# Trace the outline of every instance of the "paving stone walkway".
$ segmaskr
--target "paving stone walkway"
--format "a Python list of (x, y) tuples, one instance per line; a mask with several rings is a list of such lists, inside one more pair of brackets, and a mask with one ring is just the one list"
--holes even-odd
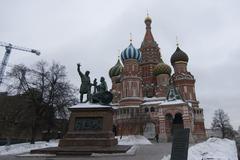
[(111, 156), (105, 156), (91, 157), (87, 156), (77, 157), (26, 157), (6, 156), (0, 156), (0, 160), (161, 160), (164, 155), (166, 155), (170, 154), (171, 150), (171, 143), (155, 143), (151, 145), (140, 145), (136, 151), (135, 155), (131, 155)]

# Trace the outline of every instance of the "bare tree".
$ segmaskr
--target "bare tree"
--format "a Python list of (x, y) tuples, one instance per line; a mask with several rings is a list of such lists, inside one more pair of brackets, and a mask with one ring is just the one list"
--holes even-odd
[(31, 108), (32, 112), (31, 135), (31, 140), (34, 144), (36, 131), (39, 126), (44, 124), (39, 124), (39, 122), (45, 122), (47, 126), (47, 130), (49, 134), (51, 130), (54, 126), (54, 120), (57, 118), (67, 118), (67, 107), (77, 103), (76, 95), (77, 91), (74, 87), (67, 79), (66, 71), (65, 66), (59, 64), (54, 62), (50, 65), (44, 61), (38, 61), (31, 69), (23, 65), (18, 65), (14, 66), (12, 70), (8, 75), (12, 82), (8, 87), (12, 94), (19, 94), (26, 95), (32, 103)]
[(230, 123), (230, 121), (229, 116), (221, 109), (219, 109), (215, 111), (212, 124), (212, 129), (218, 129), (220, 130), (222, 134), (222, 138), (228, 137), (229, 138), (233, 138), (234, 134), (233, 133), (233, 129)]

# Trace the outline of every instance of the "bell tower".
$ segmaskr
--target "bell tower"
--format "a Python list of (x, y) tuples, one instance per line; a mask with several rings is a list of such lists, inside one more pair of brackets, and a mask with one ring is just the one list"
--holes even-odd
[(152, 21), (148, 14), (147, 17), (145, 19), (146, 31), (143, 42), (142, 42), (140, 50), (142, 54), (142, 59), (140, 64), (140, 68), (142, 76), (143, 82), (143, 96), (146, 97), (151, 97), (155, 96), (155, 92), (156, 78), (154, 75), (154, 69), (156, 66), (156, 65), (160, 63), (161, 56), (160, 49), (158, 46), (157, 42), (155, 41), (151, 31), (151, 25)]

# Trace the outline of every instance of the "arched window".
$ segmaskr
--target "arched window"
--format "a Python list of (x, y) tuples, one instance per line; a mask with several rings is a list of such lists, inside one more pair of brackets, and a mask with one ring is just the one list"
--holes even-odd
[(145, 111), (145, 112), (149, 112), (149, 110), (146, 106)]
[(150, 110), (151, 112), (155, 112), (155, 108), (153, 107), (151, 107)]
[(165, 115), (165, 119), (169, 121), (172, 121), (173, 120), (173, 116), (169, 113)]

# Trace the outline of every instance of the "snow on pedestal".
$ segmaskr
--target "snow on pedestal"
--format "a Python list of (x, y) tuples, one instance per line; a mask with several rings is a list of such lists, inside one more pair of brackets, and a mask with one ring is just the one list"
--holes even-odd
[(89, 103), (80, 103), (76, 105), (69, 107), (69, 109), (86, 108), (110, 108), (112, 107), (108, 105), (104, 105), (91, 103), (87, 102)]

